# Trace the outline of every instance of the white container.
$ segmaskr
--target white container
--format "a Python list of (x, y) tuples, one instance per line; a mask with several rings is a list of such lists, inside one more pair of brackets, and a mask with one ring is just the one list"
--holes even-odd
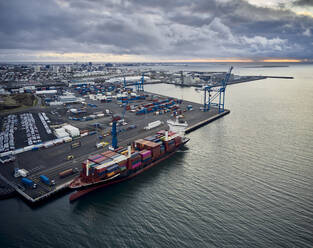
[(50, 148), (48, 147), (54, 146), (54, 145), (53, 141), (49, 141), (47, 142), (46, 142), (42, 145), (46, 148)]
[(28, 146), (24, 147), (24, 151), (28, 151), (32, 150), (35, 146), (33, 145)]
[(24, 152), (24, 149), (22, 148), (18, 149), (17, 149), (13, 151), (12, 152), (13, 156), (14, 155)]
[(72, 138), (70, 137), (64, 137), (63, 140), (65, 142), (71, 142), (72, 140)]
[(143, 128), (146, 130), (150, 130), (161, 125), (163, 123), (159, 120), (149, 123), (146, 127)]
[(7, 151), (9, 152), (4, 152), (0, 154), (1, 157), (5, 156), (12, 155), (12, 151)]

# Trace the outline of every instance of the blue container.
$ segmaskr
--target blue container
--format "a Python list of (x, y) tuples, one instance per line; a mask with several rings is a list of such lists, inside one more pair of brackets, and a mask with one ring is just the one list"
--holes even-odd
[(148, 158), (141, 161), (145, 163), (150, 161), (151, 160), (151, 156), (150, 158)]
[(103, 175), (107, 173), (106, 169), (105, 171), (103, 171), (97, 174), (99, 175), (101, 175), (99, 176)]
[(27, 178), (22, 178), (22, 182), (25, 186), (32, 187), (34, 184), (35, 183), (31, 180)]
[(117, 164), (112, 165), (114, 166), (108, 167), (106, 171), (109, 173), (115, 171), (119, 169), (119, 165)]
[(112, 160), (113, 159), (109, 158), (105, 160), (100, 163), (101, 164), (105, 164), (111, 162)]
[(44, 175), (40, 175), (40, 180), (47, 185), (50, 185), (50, 179)]

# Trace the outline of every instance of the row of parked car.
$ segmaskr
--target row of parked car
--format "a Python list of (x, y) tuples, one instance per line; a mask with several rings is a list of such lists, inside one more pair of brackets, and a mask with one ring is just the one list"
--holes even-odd
[(49, 119), (44, 112), (42, 113), (38, 113), (38, 115), (47, 133), (48, 134), (52, 134), (52, 132), (48, 124), (46, 124), (50, 122)]
[(4, 118), (2, 129), (4, 131), (0, 132), (0, 152), (5, 152), (16, 149), (15, 148), (14, 133), (17, 129), (18, 121), (17, 115), (13, 114), (11, 114)]
[(28, 145), (31, 145), (39, 143), (42, 141), (35, 121), (33, 115), (30, 113), (24, 113), (20, 115), (22, 127), (25, 131), (26, 132), (27, 140)]

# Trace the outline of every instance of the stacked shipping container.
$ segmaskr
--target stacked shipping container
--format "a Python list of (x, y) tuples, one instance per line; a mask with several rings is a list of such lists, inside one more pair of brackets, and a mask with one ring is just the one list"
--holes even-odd
[(90, 176), (86, 176), (86, 172), (87, 162), (83, 163), (83, 175), (86, 179), (89, 178), (109, 178), (114, 176), (119, 173), (126, 172), (126, 173), (130, 170), (136, 170), (145, 166), (156, 160), (167, 152), (171, 152), (182, 143), (182, 138), (171, 131), (166, 142), (163, 130), (154, 135), (150, 136), (143, 139), (136, 140), (131, 150), (131, 155), (129, 156), (127, 148), (120, 147), (114, 151), (107, 151), (100, 154), (95, 155), (88, 157), (88, 175)]

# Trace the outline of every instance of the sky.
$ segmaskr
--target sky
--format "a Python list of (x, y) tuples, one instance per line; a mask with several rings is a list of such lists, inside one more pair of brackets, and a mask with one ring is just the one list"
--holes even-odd
[(2, 0), (0, 4), (0, 62), (85, 62), (89, 61), (98, 62), (179, 62), (260, 61), (313, 61), (313, 0), (155, 0), (20, 0)]

